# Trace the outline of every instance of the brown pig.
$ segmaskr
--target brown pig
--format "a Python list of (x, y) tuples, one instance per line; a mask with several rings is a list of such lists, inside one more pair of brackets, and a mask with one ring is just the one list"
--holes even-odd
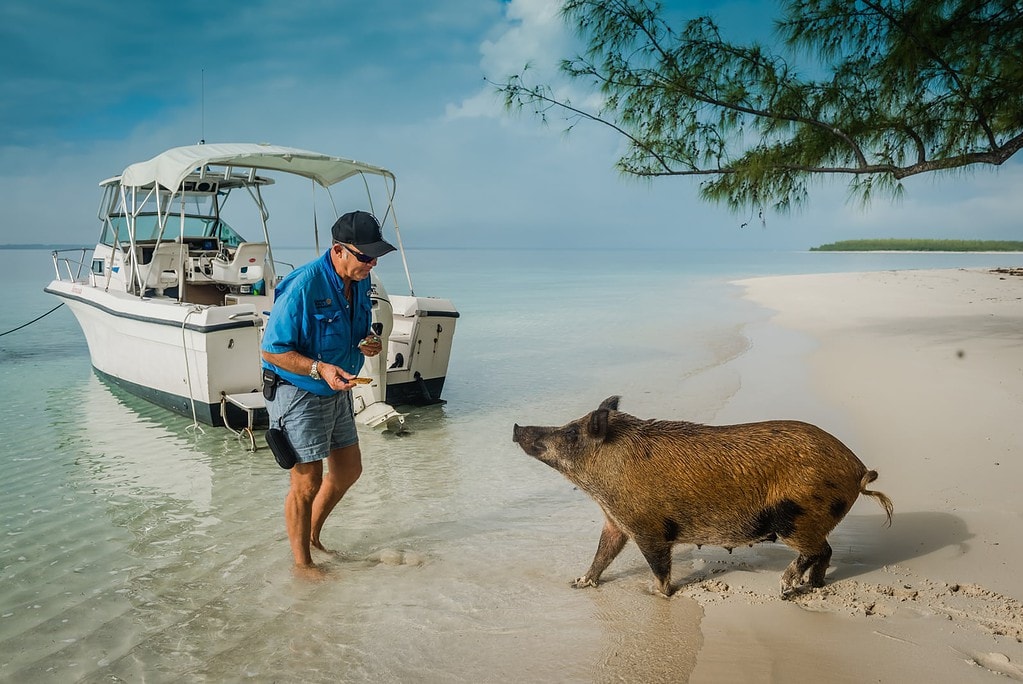
[(728, 548), (779, 539), (799, 553), (780, 578), (783, 597), (799, 589), (807, 572), (809, 586), (821, 587), (833, 552), (826, 538), (862, 493), (879, 500), (891, 525), (892, 503), (886, 495), (865, 488), (877, 478), (840, 440), (816, 426), (796, 421), (771, 421), (725, 426), (710, 426), (679, 421), (644, 420), (618, 411), (619, 397), (611, 396), (590, 414), (561, 427), (514, 427), (513, 438), (526, 453), (554, 468), (598, 502), (606, 516), (595, 557), (587, 573), (573, 582), (574, 587), (596, 586), (601, 575), (630, 538), (635, 540), (655, 576), (657, 591), (669, 597), (674, 590), (670, 582), (673, 546), (678, 543), (717, 545)]

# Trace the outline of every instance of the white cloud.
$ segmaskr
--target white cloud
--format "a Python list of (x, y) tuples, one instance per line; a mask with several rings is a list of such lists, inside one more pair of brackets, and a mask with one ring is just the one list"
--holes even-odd
[(482, 65), (486, 73), (495, 79), (502, 79), (519, 72), (525, 63), (534, 63), (542, 72), (551, 70), (565, 54), (565, 48), (569, 46), (568, 31), (559, 14), (560, 3), (555, 3), (548, 0), (511, 0), (506, 7), (505, 19), (506, 27), (502, 34), (493, 40), (484, 40), (481, 46)]
[[(502, 22), (491, 31), (495, 37), (483, 40), (480, 45), (480, 66), (486, 79), (493, 83), (501, 83), (526, 71), (533, 83), (553, 83), (565, 89), (558, 67), (560, 60), (571, 54), (575, 43), (570, 31), (560, 16), (560, 3), (547, 0), (512, 0), (506, 4)], [(451, 119), (481, 116), (504, 117), (503, 102), (489, 82), (480, 89), (457, 103), (448, 105), (445, 115)]]

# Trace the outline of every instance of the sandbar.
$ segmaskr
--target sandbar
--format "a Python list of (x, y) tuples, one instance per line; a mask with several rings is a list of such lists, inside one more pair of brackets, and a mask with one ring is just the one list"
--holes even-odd
[(895, 515), (890, 529), (875, 502), (863, 496), (830, 537), (834, 552), (826, 586), (783, 602), (778, 596), (778, 576), (793, 556), (782, 544), (763, 544), (733, 553), (701, 553), (691, 569), (690, 582), (679, 592), (703, 606), (702, 643), (690, 682), (898, 682), (909, 681), (976, 682), (1023, 680), (1023, 277), (1015, 273), (966, 269), (874, 272), (768, 277), (737, 281), (744, 297), (764, 307), (764, 317), (749, 324), (750, 350), (735, 361), (742, 376), (742, 388), (715, 417), (716, 424), (789, 417), (816, 423), (842, 439), (880, 477), (872, 486), (894, 499)]

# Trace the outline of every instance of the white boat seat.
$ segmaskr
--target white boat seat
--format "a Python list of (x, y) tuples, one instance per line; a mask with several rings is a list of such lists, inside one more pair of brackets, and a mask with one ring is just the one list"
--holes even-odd
[(263, 279), (263, 270), (268, 247), (266, 242), (244, 242), (239, 244), (230, 258), (224, 258), (221, 254), (212, 260), (212, 276), (214, 281), (226, 284), (234, 285), (253, 284)]
[(165, 289), (179, 285), (179, 275), (183, 268), (185, 256), (187, 252), (187, 246), (177, 242), (161, 242), (154, 248), (150, 262), (140, 265), (140, 273), (144, 276), (143, 285), (145, 289), (154, 289), (158, 296), (163, 296)]

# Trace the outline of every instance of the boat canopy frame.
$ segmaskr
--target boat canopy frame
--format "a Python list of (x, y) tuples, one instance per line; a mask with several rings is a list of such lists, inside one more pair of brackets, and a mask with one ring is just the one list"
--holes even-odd
[[(258, 208), (272, 272), (273, 260), (268, 221), (270, 214), (262, 195), (261, 186), (274, 183), (273, 178), (257, 175), (261, 171), (282, 172), (310, 179), (313, 183), (313, 211), (315, 248), (319, 252), (319, 233), (315, 209), (315, 190), (317, 184), (326, 191), (335, 217), (338, 211), (330, 191), (331, 186), (356, 176), (363, 178), (371, 211), (376, 214), (367, 176), (377, 176), (383, 179), (387, 205), (383, 216), (378, 216), (382, 226), (390, 219), (394, 229), (411, 296), (414, 290), (394, 206), (397, 179), (389, 170), (354, 160), (293, 148), (266, 144), (216, 143), (172, 148), (149, 160), (130, 165), (118, 176), (101, 182), (104, 192), (98, 216), (112, 237), (112, 250), (117, 250), (121, 241), (118, 226), (112, 224), (112, 217), (125, 217), (130, 258), (133, 262), (139, 256), (136, 247), (136, 221), (140, 215), (152, 215), (154, 205), (158, 226), (157, 240), (165, 239), (168, 221), (175, 215), (180, 218), (179, 238), (185, 237), (186, 199), (190, 196), (208, 196), (212, 202), (213, 218), (219, 221), (221, 208), (233, 189), (244, 187)], [(132, 275), (141, 296), (145, 294), (141, 270), (133, 263)]]

